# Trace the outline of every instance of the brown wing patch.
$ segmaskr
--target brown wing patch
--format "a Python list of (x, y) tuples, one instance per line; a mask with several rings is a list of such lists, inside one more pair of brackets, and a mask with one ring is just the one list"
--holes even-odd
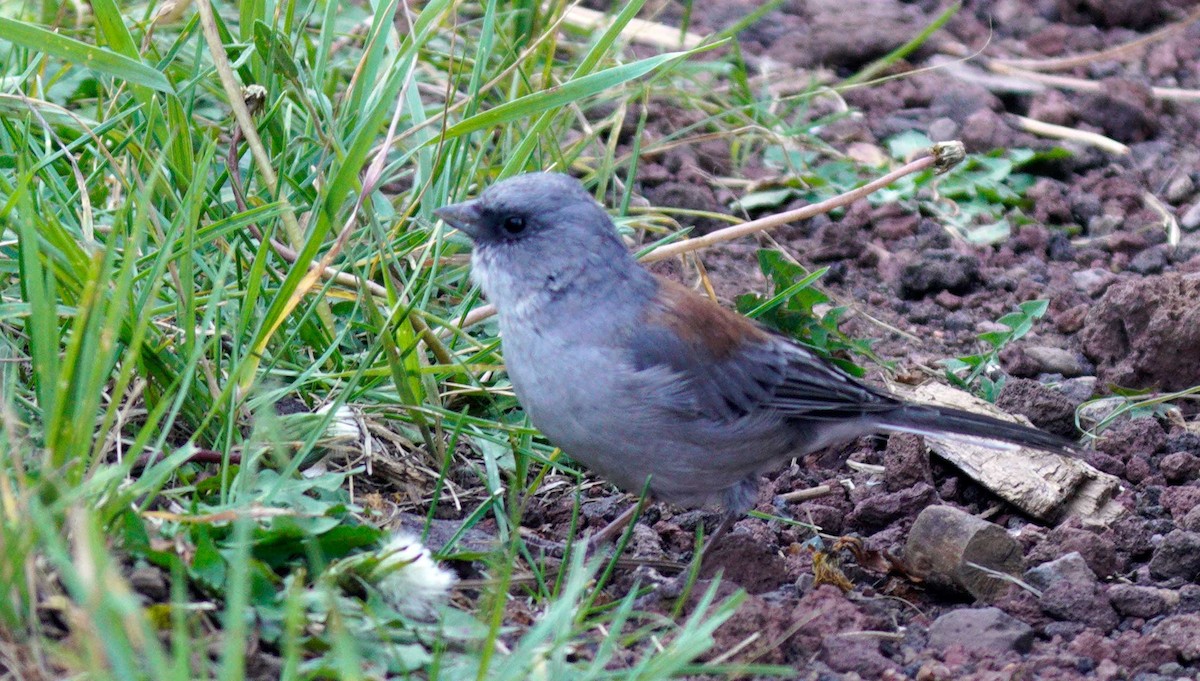
[(658, 277), (657, 305), (651, 309), (649, 322), (661, 324), (675, 333), (681, 341), (693, 347), (705, 349), (715, 360), (725, 359), (748, 342), (760, 342), (769, 338), (768, 334), (748, 319), (722, 307), (705, 297), (675, 282)]

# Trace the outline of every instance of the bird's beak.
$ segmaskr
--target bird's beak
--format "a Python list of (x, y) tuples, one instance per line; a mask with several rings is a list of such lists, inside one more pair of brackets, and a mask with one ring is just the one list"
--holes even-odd
[(477, 200), (471, 200), (435, 209), (434, 214), (450, 226), (464, 233), (473, 239), (477, 237), (480, 226), (481, 212)]

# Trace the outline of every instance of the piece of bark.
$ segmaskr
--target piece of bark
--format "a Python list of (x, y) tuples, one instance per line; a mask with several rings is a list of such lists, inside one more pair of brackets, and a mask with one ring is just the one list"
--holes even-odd
[[(926, 437), (927, 442), (932, 451), (999, 496), (1028, 514), (1047, 521), (1056, 521), (1075, 515), (1086, 524), (1107, 526), (1126, 510), (1114, 500), (1121, 488), (1119, 479), (1096, 469), (1080, 459), (1045, 451), (1012, 445), (990, 446), (952, 437)], [(962, 409), (1030, 426), (1027, 419), (1008, 414), (992, 405), (965, 392), (931, 381), (917, 388), (900, 391), (907, 399)]]
[(921, 511), (909, 533), (904, 558), (910, 573), (936, 586), (968, 593), (981, 601), (991, 602), (1011, 586), (1013, 582), (997, 575), (1019, 576), (1023, 571), (1023, 554), (1020, 544), (1001, 527), (950, 506), (930, 506)]

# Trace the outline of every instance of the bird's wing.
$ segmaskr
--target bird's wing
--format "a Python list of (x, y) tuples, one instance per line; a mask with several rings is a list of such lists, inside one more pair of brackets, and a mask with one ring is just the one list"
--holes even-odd
[(839, 419), (892, 410), (899, 405), (893, 398), (870, 389), (807, 350), (673, 282), (661, 279), (658, 294), (649, 306), (639, 326), (631, 331), (630, 344), (636, 369), (661, 374), (665, 369), (678, 384), (673, 391), (679, 408), (709, 418), (729, 421), (767, 408), (786, 418)]

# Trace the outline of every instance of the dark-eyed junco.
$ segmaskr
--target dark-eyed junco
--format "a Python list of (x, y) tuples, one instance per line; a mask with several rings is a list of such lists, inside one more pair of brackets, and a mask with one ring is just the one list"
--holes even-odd
[(534, 173), (507, 179), (485, 190), (479, 198), (438, 209), (435, 214), (473, 239), (472, 275), (498, 312), (504, 358), (516, 395), (535, 425), (564, 452), (623, 489), (639, 493), (647, 483), (654, 498), (686, 507), (719, 504), (727, 511), (725, 527), (755, 504), (760, 474), (786, 460), (869, 433), (888, 432), (965, 436), (1069, 453), (1070, 442), (1038, 430), (955, 409), (909, 403), (862, 384), (800, 346), (678, 284), (643, 270), (621, 241), (609, 216), (576, 179), (562, 174)]

